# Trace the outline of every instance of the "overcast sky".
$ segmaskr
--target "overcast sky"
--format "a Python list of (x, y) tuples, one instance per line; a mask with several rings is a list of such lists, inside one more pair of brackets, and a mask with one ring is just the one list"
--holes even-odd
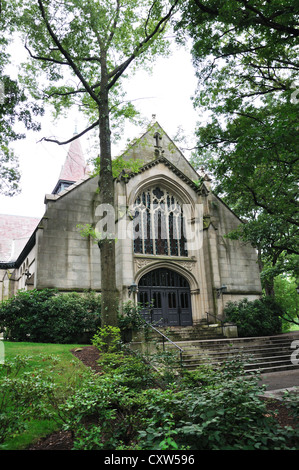
[[(172, 138), (180, 126), (189, 139), (188, 145), (192, 146), (194, 142), (192, 138), (197, 121), (201, 117), (194, 111), (191, 99), (197, 86), (197, 82), (189, 53), (184, 49), (176, 49), (172, 56), (166, 59), (159, 59), (153, 69), (153, 73), (149, 75), (145, 72), (139, 72), (129, 84), (126, 89), (128, 99), (134, 99), (134, 105), (141, 111), (144, 118), (150, 121), (153, 114), (166, 133)], [(44, 200), (45, 194), (52, 192), (58, 180), (61, 168), (65, 160), (70, 145), (60, 146), (54, 143), (38, 142), (42, 137), (56, 136), (62, 140), (67, 140), (73, 135), (76, 125), (79, 132), (83, 130), (78, 116), (69, 115), (67, 119), (54, 123), (47, 115), (42, 121), (42, 129), (41, 133), (28, 132), (25, 140), (14, 143), (14, 147), (19, 157), (22, 176), (20, 186), (22, 191), (19, 195), (12, 197), (0, 196), (0, 213), (5, 214), (30, 216), (42, 218), (45, 209)], [(113, 155), (116, 156), (125, 147), (127, 139), (131, 140), (145, 130), (147, 126), (133, 129), (129, 125), (126, 130), (121, 143), (113, 147)], [(87, 160), (90, 156), (90, 141), (82, 136), (81, 144)]]

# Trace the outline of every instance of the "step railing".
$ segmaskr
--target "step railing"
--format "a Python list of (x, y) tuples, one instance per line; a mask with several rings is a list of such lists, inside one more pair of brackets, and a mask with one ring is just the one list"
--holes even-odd
[(214, 314), (212, 314), (208, 312), (206, 312), (207, 318), (207, 325), (211, 324), (210, 323), (209, 318), (210, 316), (214, 318), (215, 321), (220, 323), (222, 332), (223, 335), (224, 333), (224, 323), (225, 321), (221, 318)]
[(165, 351), (165, 341), (169, 342), (170, 343), (176, 348), (179, 350), (180, 360), (180, 365), (183, 366), (183, 349), (181, 348), (175, 343), (165, 335), (159, 330), (150, 323), (146, 322), (145, 323), (152, 328), (155, 332), (159, 334), (162, 338), (163, 351)]

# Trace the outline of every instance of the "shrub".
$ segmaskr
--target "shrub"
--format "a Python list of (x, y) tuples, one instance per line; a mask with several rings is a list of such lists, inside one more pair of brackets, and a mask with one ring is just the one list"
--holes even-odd
[(92, 344), (99, 349), (100, 352), (105, 353), (114, 353), (120, 349), (121, 341), (120, 328), (112, 326), (108, 325), (99, 329), (92, 339)]
[(60, 293), (54, 289), (34, 290), (30, 291), (21, 291), (14, 297), (2, 303), (0, 307), (0, 331), (4, 331), (4, 338), (13, 341), (26, 341), (46, 343), (60, 343), (62, 344), (80, 342), (87, 343), (95, 333), (100, 323), (100, 296), (93, 293), (85, 293), (81, 295), (77, 293)]
[(225, 318), (238, 326), (238, 334), (240, 337), (263, 336), (278, 334), (282, 332), (282, 322), (280, 317), (284, 313), (281, 307), (272, 297), (264, 297), (264, 298), (251, 301), (245, 298), (238, 302), (229, 302), (224, 309)]
[(122, 449), (155, 450), (279, 450), (294, 449), (298, 447), (298, 429), (282, 428), (272, 414), (267, 410), (265, 402), (259, 395), (262, 389), (258, 386), (259, 376), (245, 376), (241, 365), (231, 364), (210, 374), (208, 369), (202, 370), (205, 386), (199, 384), (196, 371), (194, 381), (189, 374), (190, 386), (185, 382), (184, 387), (180, 380), (170, 384), (164, 383), (164, 387), (154, 385), (155, 374), (148, 368), (147, 375), (153, 375), (153, 379), (148, 381), (147, 387), (140, 387), (140, 383), (132, 380), (132, 372), (139, 369), (136, 375), (142, 376), (142, 361), (138, 364), (138, 357), (127, 362), (130, 370), (129, 376), (125, 361), (120, 362), (108, 372), (108, 357), (104, 375), (90, 377), (75, 395), (69, 398), (63, 407), (67, 419), (66, 428), (74, 431), (75, 439), (75, 449), (80, 450)]
[(118, 324), (121, 331), (128, 329), (130, 329), (133, 331), (137, 331), (145, 326), (145, 321), (141, 314), (141, 307), (138, 303), (136, 306), (132, 301), (128, 301), (123, 303), (123, 309), (122, 313), (118, 317)]

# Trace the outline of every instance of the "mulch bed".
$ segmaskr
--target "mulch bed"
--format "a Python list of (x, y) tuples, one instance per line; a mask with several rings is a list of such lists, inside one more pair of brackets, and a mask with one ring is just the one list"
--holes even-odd
[[(28, 450), (72, 450), (73, 446), (73, 442), (72, 433), (68, 431), (60, 431), (52, 434), (47, 437), (42, 439), (28, 447)], [(92, 346), (87, 346), (83, 348), (79, 348), (75, 350), (71, 350), (72, 354), (82, 361), (87, 366), (94, 370), (98, 374), (101, 370), (97, 362), (99, 358), (99, 352), (97, 348)], [(265, 398), (267, 402), (267, 408), (269, 412), (276, 411), (275, 416), (281, 426), (291, 426), (293, 422), (288, 410), (277, 400)]]

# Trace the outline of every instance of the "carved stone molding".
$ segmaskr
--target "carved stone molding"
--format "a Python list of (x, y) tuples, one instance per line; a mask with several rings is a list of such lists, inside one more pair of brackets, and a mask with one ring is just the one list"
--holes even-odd
[(190, 261), (192, 262), (178, 262), (178, 264), (179, 264), (185, 268), (187, 270), (191, 272), (193, 272), (194, 267), (195, 263), (195, 261)]
[(143, 268), (147, 266), (148, 264), (153, 262), (155, 260), (147, 259), (135, 259), (134, 262), (136, 271)]
[(134, 259), (135, 274), (139, 270), (144, 268), (150, 264), (154, 263), (157, 265), (154, 267), (158, 267), (159, 262), (163, 262), (168, 261), (175, 267), (175, 265), (179, 266), (183, 268), (191, 273), (194, 271), (194, 267), (196, 262), (196, 260), (186, 260), (174, 259), (174, 257), (170, 258), (159, 258), (155, 257), (151, 258), (139, 258), (139, 257)]

